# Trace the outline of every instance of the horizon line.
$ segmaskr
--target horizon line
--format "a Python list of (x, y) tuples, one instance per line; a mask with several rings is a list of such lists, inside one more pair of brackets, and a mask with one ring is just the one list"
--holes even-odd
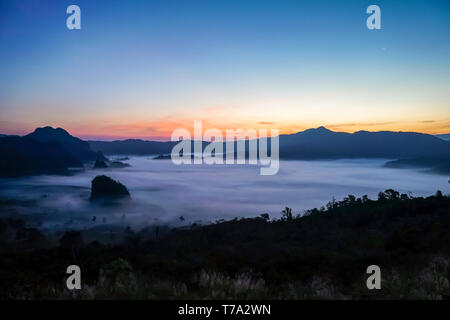
[[(22, 132), (12, 133), (4, 133), (0, 128), (0, 135), (11, 136), (16, 136), (23, 137), (35, 131), (36, 129), (49, 127), (53, 129), (63, 129), (71, 135), (79, 138), (85, 141), (93, 141), (110, 142), (115, 141), (138, 140), (144, 141), (165, 142), (171, 142), (171, 138), (166, 136), (150, 136), (146, 137), (137, 135), (138, 136), (129, 136), (99, 135), (94, 135), (74, 133), (71, 129), (66, 129), (62, 127), (47, 125), (48, 126), (37, 127), (32, 131), (26, 133)], [(384, 132), (407, 133), (414, 133), (425, 134), (433, 136), (445, 135), (450, 134), (450, 132), (436, 133), (431, 133), (418, 131), (388, 130), (379, 130), (373, 131), (361, 129), (362, 130), (348, 131), (335, 131), (330, 129), (323, 125), (316, 127), (312, 127), (302, 130), (298, 131), (294, 131), (291, 133), (281, 133), (277, 136), (284, 136), (293, 135), (310, 130), (315, 130), (324, 129), (331, 132), (338, 133), (343, 133), (354, 134), (360, 132), (369, 132), (373, 133)], [(192, 133), (192, 129), (190, 132)]]

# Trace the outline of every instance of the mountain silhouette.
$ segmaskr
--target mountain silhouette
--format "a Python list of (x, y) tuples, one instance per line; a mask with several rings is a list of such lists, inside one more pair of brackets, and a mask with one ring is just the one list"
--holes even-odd
[[(354, 133), (336, 132), (322, 126), (288, 135), (280, 135), (280, 159), (327, 159), (350, 158), (388, 158), (395, 159), (437, 155), (450, 152), (450, 142), (438, 138), (432, 135), (412, 132), (403, 132), (381, 131), (377, 132), (359, 131)], [(93, 150), (99, 151), (109, 154), (147, 155), (170, 154), (173, 147), (177, 142), (161, 142), (140, 140), (106, 141), (88, 141)]]
[(90, 201), (108, 200), (127, 199), (131, 199), (130, 194), (128, 190), (124, 185), (119, 182), (114, 180), (107, 176), (101, 175), (102, 176), (97, 176), (92, 180), (91, 185), (91, 192)]
[(25, 136), (39, 142), (45, 142), (56, 141), (65, 149), (80, 160), (83, 161), (94, 161), (98, 159), (102, 160), (106, 160), (101, 152), (95, 152), (91, 150), (89, 143), (71, 135), (65, 130), (61, 128), (54, 128), (47, 126), (48, 127), (39, 128), (35, 129), (35, 131)]
[[(448, 172), (448, 166), (446, 162), (450, 153), (450, 142), (431, 135), (412, 132), (400, 132), (384, 131), (376, 132), (360, 131), (353, 133), (335, 132), (322, 126), (288, 135), (280, 135), (280, 159), (305, 160), (351, 158), (378, 158), (401, 159), (397, 162), (387, 164), (387, 166), (400, 168), (405, 166), (428, 167), (440, 172)], [(65, 173), (69, 167), (82, 167), (82, 161), (90, 161), (94, 160), (107, 161), (103, 154), (149, 155), (170, 154), (172, 149), (178, 142), (161, 142), (133, 139), (107, 142), (103, 141), (90, 141), (89, 143), (71, 135), (66, 130), (59, 128), (45, 127), (38, 128), (32, 133), (22, 137), (12, 136), (0, 137), (0, 176), (13, 176), (48, 173)], [(202, 142), (203, 148), (209, 143)], [(247, 140), (246, 145), (247, 153), (249, 144)]]
[(63, 174), (67, 172), (68, 168), (75, 167), (82, 167), (80, 160), (67, 151), (56, 141), (45, 142), (41, 142), (25, 137), (4, 137), (0, 139), (0, 177), (14, 177), (27, 175), (44, 174)]
[(444, 141), (431, 135), (412, 132), (402, 132), (382, 131), (376, 132), (360, 131), (353, 133), (335, 132), (322, 127), (314, 129), (310, 129), (291, 135), (280, 135), (280, 157), (290, 159), (316, 159), (339, 158), (404, 158), (435, 155), (450, 152), (450, 142)]

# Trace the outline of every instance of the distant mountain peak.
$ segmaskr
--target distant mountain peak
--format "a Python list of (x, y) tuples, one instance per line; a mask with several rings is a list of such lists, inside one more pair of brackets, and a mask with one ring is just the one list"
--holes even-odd
[(54, 128), (50, 126), (46, 126), (44, 127), (40, 127), (35, 129), (34, 133), (40, 134), (38, 133), (53, 134), (60, 134), (69, 136), (70, 134), (65, 130), (61, 128)]
[(321, 131), (332, 132), (332, 130), (330, 130), (323, 126), (320, 126), (315, 129), (317, 131)]
[(318, 134), (316, 133), (323, 134), (328, 133), (332, 133), (335, 131), (330, 130), (323, 126), (320, 126), (316, 128), (311, 128), (303, 131), (302, 133), (313, 133)]
[(73, 136), (68, 132), (61, 128), (54, 128), (50, 126), (45, 126), (47, 127), (36, 128), (34, 132), (27, 135), (26, 137), (33, 139), (37, 141), (42, 142), (56, 141), (64, 148), (79, 159), (83, 161), (84, 160), (94, 160), (99, 159), (103, 160), (104, 156), (100, 153), (92, 151), (88, 143), (78, 138)]

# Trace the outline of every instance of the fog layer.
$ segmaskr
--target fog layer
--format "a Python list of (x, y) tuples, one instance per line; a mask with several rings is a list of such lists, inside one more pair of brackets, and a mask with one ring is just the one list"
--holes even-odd
[[(382, 168), (384, 160), (292, 161), (281, 161), (279, 173), (273, 176), (261, 176), (258, 166), (242, 165), (188, 165), (176, 166), (169, 160), (153, 160), (148, 157), (131, 157), (127, 162), (132, 166), (121, 169), (89, 169), (70, 176), (39, 176), (16, 179), (0, 179), (0, 199), (8, 199), (7, 205), (2, 207), (0, 216), (13, 216), (25, 218), (30, 225), (45, 229), (60, 229), (87, 228), (115, 224), (143, 227), (156, 224), (185, 225), (200, 221), (204, 223), (213, 222), (219, 219), (231, 219), (237, 217), (254, 217), (267, 212), (273, 218), (278, 218), (282, 209), (286, 206), (290, 206), (295, 214), (324, 205), (334, 197), (339, 200), (351, 193), (356, 196), (368, 195), (372, 198), (376, 198), (378, 192), (390, 188), (417, 196), (424, 196), (433, 194), (439, 189), (446, 194), (450, 192), (448, 177), (414, 170)], [(90, 184), (93, 177), (104, 174), (126, 185), (132, 196), (131, 203), (115, 207), (100, 207), (89, 203)]]

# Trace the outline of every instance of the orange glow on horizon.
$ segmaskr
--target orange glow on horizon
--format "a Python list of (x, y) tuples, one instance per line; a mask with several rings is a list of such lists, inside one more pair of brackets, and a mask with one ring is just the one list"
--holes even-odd
[(450, 133), (450, 119), (440, 120), (433, 120), (370, 122), (331, 123), (331, 122), (293, 120), (289, 121), (270, 121), (266, 119), (259, 121), (236, 121), (228, 116), (210, 118), (193, 118), (167, 117), (152, 121), (130, 122), (119, 121), (118, 119), (112, 119), (102, 125), (87, 123), (80, 124), (60, 121), (56, 123), (39, 123), (15, 124), (9, 123), (8, 127), (0, 128), (0, 133), (24, 135), (33, 131), (37, 127), (50, 126), (63, 128), (73, 135), (86, 140), (113, 140), (136, 139), (163, 141), (170, 141), (171, 135), (174, 130), (182, 128), (188, 130), (193, 137), (194, 120), (202, 120), (203, 132), (209, 129), (217, 129), (225, 133), (226, 129), (256, 129), (269, 129), (279, 129), (280, 134), (291, 134), (311, 128), (323, 126), (333, 131), (353, 133), (361, 130), (368, 131), (392, 131), (417, 132), (431, 134), (445, 134)]
[[(268, 129), (270, 134), (270, 129), (279, 129), (280, 134), (293, 134), (311, 128), (316, 128), (322, 125), (328, 129), (333, 131), (353, 133), (359, 131), (392, 131), (417, 132), (435, 135), (436, 134), (445, 134), (450, 132), (450, 121), (438, 122), (397, 122), (375, 123), (357, 123), (335, 124), (327, 124), (315, 123), (298, 125), (286, 123), (262, 121), (244, 124), (245, 123), (235, 123), (221, 124), (208, 121), (203, 121), (203, 132), (209, 129), (217, 129), (221, 131), (225, 134), (226, 129), (254, 129), (258, 131), (260, 129)], [(193, 121), (184, 120), (186, 121), (161, 121), (147, 122), (108, 126), (103, 128), (85, 128), (81, 129), (61, 126), (73, 135), (86, 140), (114, 140), (137, 139), (161, 141), (170, 141), (171, 135), (174, 130), (182, 128), (187, 129), (193, 137)], [(34, 131), (34, 128), (28, 131)]]

